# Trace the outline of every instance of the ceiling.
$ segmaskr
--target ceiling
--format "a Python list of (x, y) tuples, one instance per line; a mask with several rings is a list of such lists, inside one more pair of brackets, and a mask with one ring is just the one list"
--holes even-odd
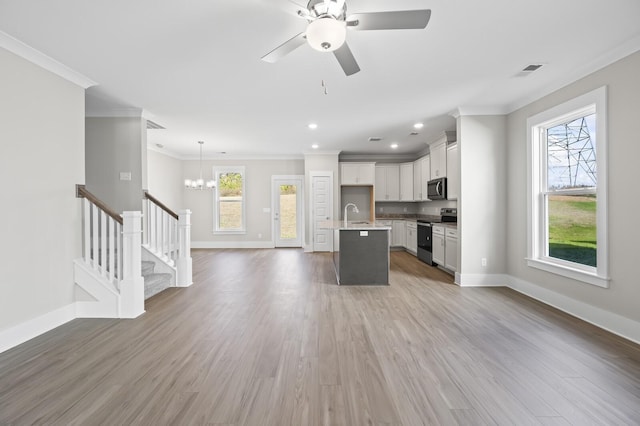
[[(455, 129), (454, 113), (507, 113), (640, 48), (640, 0), (523, 0), (347, 0), (348, 13), (431, 8), (431, 20), (425, 30), (349, 31), (346, 39), (362, 70), (347, 78), (332, 54), (318, 52), (304, 45), (273, 65), (259, 58), (306, 28), (306, 21), (293, 15), (289, 0), (193, 0), (186, 2), (160, 0), (55, 0), (0, 0), (0, 30), (36, 49), (98, 83), (87, 91), (87, 110), (139, 109), (166, 130), (148, 130), (148, 144), (180, 158), (198, 156), (198, 140), (203, 140), (207, 158), (223, 150), (229, 156), (300, 156), (317, 143), (319, 151), (338, 151), (351, 154), (408, 154), (420, 152), (442, 131)], [(520, 71), (530, 64), (543, 64), (542, 68), (525, 76)], [(411, 135), (415, 121), (425, 125), (418, 135)], [(383, 137), (381, 142), (369, 142), (368, 137)], [(315, 131), (306, 127), (311, 122), (319, 124)], [(389, 147), (393, 141), (400, 146), (394, 151)]]

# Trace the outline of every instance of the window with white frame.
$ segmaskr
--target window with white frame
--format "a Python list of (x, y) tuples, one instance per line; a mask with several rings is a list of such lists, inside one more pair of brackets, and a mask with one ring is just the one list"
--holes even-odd
[(602, 87), (529, 118), (527, 122), (529, 167), (528, 265), (537, 268), (602, 287), (608, 287), (607, 218), (607, 176), (606, 87)]
[(241, 166), (235, 167), (218, 167), (214, 168), (213, 172), (216, 183), (214, 195), (214, 232), (219, 233), (245, 233), (245, 222), (245, 168)]

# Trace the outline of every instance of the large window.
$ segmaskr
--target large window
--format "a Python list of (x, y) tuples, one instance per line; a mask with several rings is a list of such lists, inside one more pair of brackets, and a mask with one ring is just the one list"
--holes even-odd
[(245, 233), (245, 205), (244, 201), (245, 187), (245, 172), (244, 167), (225, 167), (223, 168), (214, 168), (214, 178), (216, 182), (214, 206), (215, 221), (214, 230), (217, 233)]
[(528, 121), (529, 141), (529, 238), (528, 265), (603, 287), (608, 287), (606, 198), (606, 88), (603, 87), (532, 117)]

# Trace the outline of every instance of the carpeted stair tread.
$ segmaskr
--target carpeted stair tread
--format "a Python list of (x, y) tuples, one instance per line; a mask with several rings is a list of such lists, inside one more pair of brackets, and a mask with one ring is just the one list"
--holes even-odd
[(150, 273), (143, 276), (144, 280), (145, 292), (145, 300), (155, 295), (169, 287), (171, 283), (172, 275), (168, 273)]
[(145, 276), (154, 272), (155, 268), (155, 262), (151, 261), (144, 261), (143, 259), (141, 269), (141, 273), (144, 277)]

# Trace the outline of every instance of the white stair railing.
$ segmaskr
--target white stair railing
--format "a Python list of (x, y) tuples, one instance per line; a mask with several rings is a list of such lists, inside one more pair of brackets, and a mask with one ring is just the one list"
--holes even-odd
[(144, 312), (144, 283), (141, 273), (141, 212), (124, 212), (122, 216), (116, 213), (100, 200), (92, 194), (82, 185), (76, 185), (76, 196), (83, 199), (83, 254), (82, 259), (85, 265), (95, 275), (111, 286), (119, 295), (119, 318), (135, 318)]
[(192, 261), (190, 253), (190, 219), (191, 211), (182, 209), (178, 214), (174, 212), (145, 190), (143, 208), (144, 213), (143, 228), (143, 246), (169, 265), (176, 268), (176, 286), (185, 287), (192, 284)]

